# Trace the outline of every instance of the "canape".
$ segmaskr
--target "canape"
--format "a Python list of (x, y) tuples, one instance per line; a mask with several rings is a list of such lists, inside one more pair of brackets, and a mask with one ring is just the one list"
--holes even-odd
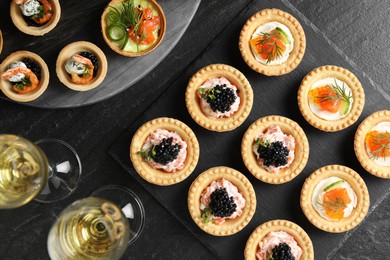
[(313, 126), (323, 131), (332, 132), (344, 129), (356, 122), (360, 115), (364, 107), (365, 99), (364, 91), (359, 81), (355, 75), (349, 71), (343, 68), (335, 66), (323, 66), (313, 70), (303, 79), (298, 92), (298, 102), (299, 108), (304, 118)]
[(166, 20), (165, 15), (160, 5), (155, 0), (112, 0), (105, 9), (101, 17), (101, 25), (103, 37), (110, 48), (119, 54), (126, 56), (133, 57), (145, 55), (156, 49), (162, 41), (166, 30)]
[(12, 20), (14, 24), (18, 29), (24, 33), (31, 35), (37, 36), (41, 36), (51, 31), (56, 26), (60, 19), (61, 13), (61, 9), (60, 4), (58, 0), (12, 0), (11, 5), (10, 12)]
[[(314, 251), (312, 242), (309, 236), (301, 227), (294, 223), (286, 220), (273, 220), (265, 223), (256, 228), (249, 237), (245, 247), (244, 256), (246, 260), (290, 259), (301, 260), (314, 260)], [(283, 254), (286, 258), (281, 258)]]
[(130, 158), (135, 169), (142, 178), (151, 183), (162, 186), (172, 185), (182, 181), (188, 177), (193, 171), (197, 164), (199, 156), (199, 145), (196, 137), (192, 130), (181, 121), (171, 118), (157, 118), (146, 123), (139, 128), (132, 139), (130, 147)]
[(374, 113), (367, 117), (359, 126), (356, 132), (354, 142), (354, 147), (355, 153), (361, 165), (370, 173), (378, 177), (385, 178), (390, 178), (390, 110), (382, 110)]
[(347, 167), (338, 165), (330, 165), (318, 169), (307, 178), (302, 188), (300, 201), (301, 207), (305, 215), (312, 224), (318, 228), (328, 232), (338, 233), (347, 231), (357, 226), (365, 217), (368, 211), (369, 205), (369, 194), (365, 183), (358, 173)]
[(221, 132), (233, 130), (242, 124), (248, 116), (252, 108), (253, 102), (253, 92), (250, 83), (242, 73), (236, 69), (230, 66), (222, 64), (214, 64), (205, 67), (193, 75), (188, 84), (186, 92), (186, 104), (188, 111), (193, 119), (201, 126), (209, 130)]
[(46, 64), (42, 58), (36, 54), (28, 51), (17, 51), (8, 56), (0, 65), (0, 70), (1, 76), (0, 87), (3, 93), (9, 98), (15, 101), (22, 102), (28, 102), (37, 99), (46, 89), (48, 85), (50, 76), (48, 68)]
[(295, 69), (299, 64), (304, 56), (306, 45), (306, 39), (303, 29), (298, 20), (288, 13), (278, 9), (265, 9), (256, 13), (246, 22), (241, 31), (239, 39), (239, 48), (244, 61), (254, 70), (262, 74), (269, 76), (276, 76), (286, 74)]
[(56, 64), (56, 72), (59, 79), (62, 83), (71, 89), (78, 91), (85, 91), (93, 89), (102, 83), (107, 73), (108, 65), (106, 57), (102, 50), (94, 44), (86, 41), (78, 41), (70, 44), (64, 47), (59, 54)]
[(3, 45), (3, 38), (1, 30), (0, 31), (0, 56), (2, 51)]
[(308, 140), (302, 128), (295, 122), (285, 117), (279, 116), (267, 116), (256, 121), (248, 128), (243, 137), (241, 147), (241, 152), (244, 163), (248, 169), (255, 177), (264, 182), (274, 184), (279, 184), (287, 182), (296, 177), (304, 168), (308, 160), (309, 154), (309, 147)]
[(189, 211), (193, 220), (201, 229), (210, 234), (216, 236), (226, 236), (234, 234), (240, 231), (249, 223), (253, 216), (256, 209), (256, 196), (252, 185), (246, 177), (241, 173), (229, 167), (220, 166), (209, 169), (198, 176), (191, 185), (188, 195), (188, 205)]

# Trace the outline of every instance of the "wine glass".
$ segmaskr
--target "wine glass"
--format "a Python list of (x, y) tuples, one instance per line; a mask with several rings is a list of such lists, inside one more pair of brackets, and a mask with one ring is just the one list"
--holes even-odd
[(0, 208), (15, 208), (23, 205), (35, 198), (38, 201), (43, 203), (56, 201), (64, 198), (71, 194), (76, 188), (81, 174), (81, 164), (78, 156), (74, 149), (64, 142), (56, 139), (46, 139), (33, 143), (26, 139), (19, 136), (7, 134), (0, 134)]
[(141, 201), (135, 193), (128, 188), (116, 185), (108, 185), (98, 189), (91, 194), (92, 197), (97, 197), (105, 199), (114, 202), (122, 211), (128, 222), (130, 228), (128, 232), (129, 232), (129, 236), (128, 245), (132, 244), (138, 238), (142, 231), (145, 223), (145, 213), (143, 205)]
[(48, 252), (52, 260), (63, 259), (108, 259), (112, 260), (120, 258), (126, 250), (129, 237), (129, 229), (128, 222), (122, 211), (114, 204), (110, 201), (94, 197), (90, 197), (76, 201), (64, 209), (50, 230), (48, 238)]

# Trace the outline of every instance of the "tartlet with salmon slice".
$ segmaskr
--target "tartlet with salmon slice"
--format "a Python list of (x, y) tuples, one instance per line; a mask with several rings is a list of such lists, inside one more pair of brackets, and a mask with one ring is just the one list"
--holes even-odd
[(220, 132), (230, 131), (240, 126), (247, 118), (252, 108), (253, 102), (253, 91), (249, 82), (243, 74), (233, 67), (223, 64), (213, 64), (205, 67), (200, 70), (193, 75), (190, 80), (187, 87), (185, 96), (187, 109), (192, 118), (201, 126), (209, 130)]
[(56, 74), (60, 81), (69, 88), (78, 91), (87, 91), (95, 88), (102, 83), (107, 73), (108, 67), (106, 56), (100, 48), (91, 42), (79, 41), (66, 45), (60, 52), (56, 64)]
[(104, 40), (112, 50), (123, 56), (134, 57), (146, 55), (156, 49), (160, 44), (165, 36), (166, 28), (166, 19), (162, 8), (155, 0), (112, 0), (105, 9), (101, 17), (101, 27)]
[(48, 85), (50, 75), (48, 67), (43, 59), (36, 54), (28, 51), (18, 51), (11, 54), (1, 63), (0, 68), (1, 79), (0, 80), (0, 87), (3, 93), (9, 98), (15, 101), (22, 102), (28, 102), (36, 99), (44, 93)]
[(10, 10), (11, 17), (14, 24), (18, 29), (24, 33), (35, 36), (41, 36), (53, 30), (58, 23), (60, 19), (61, 13), (61, 9), (60, 4), (58, 0), (12, 0)]
[(356, 132), (354, 142), (354, 149), (358, 160), (365, 170), (374, 175), (381, 178), (390, 178), (390, 110), (382, 110), (374, 113), (367, 117), (359, 126)]
[(130, 158), (133, 165), (138, 174), (144, 179), (149, 182), (161, 186), (166, 186), (175, 184), (184, 180), (192, 173), (196, 166), (199, 158), (199, 144), (193, 131), (185, 124), (177, 119), (162, 117), (147, 122), (139, 128), (133, 137), (130, 146)]
[[(245, 260), (258, 260), (281, 259), (291, 259), (310, 260), (314, 260), (314, 250), (312, 242), (309, 236), (301, 227), (294, 223), (286, 220), (271, 220), (257, 227), (252, 233), (248, 239), (245, 248), (244, 254)], [(283, 255), (286, 258), (282, 258)]]
[(288, 13), (278, 9), (265, 9), (256, 13), (247, 20), (241, 31), (239, 39), (239, 49), (244, 60), (251, 68), (259, 73), (269, 76), (276, 76), (289, 73), (297, 67), (301, 61), (304, 55), (306, 47), (306, 39), (304, 31), (298, 20)]
[(304, 118), (313, 126), (321, 130), (328, 132), (335, 132), (346, 128), (356, 122), (363, 110), (365, 102), (365, 94), (360, 82), (354, 74), (346, 69), (340, 67), (328, 65), (317, 68), (306, 75), (301, 84), (298, 91), (298, 106)]
[(370, 201), (367, 187), (360, 175), (353, 170), (347, 167), (339, 165), (329, 165), (318, 169), (307, 178), (302, 188), (300, 202), (301, 207), (305, 215), (312, 224), (318, 228), (328, 232), (338, 233), (347, 231), (357, 226), (365, 217), (368, 211)]
[(204, 231), (215, 236), (226, 236), (234, 234), (243, 229), (251, 221), (256, 209), (256, 196), (252, 185), (246, 177), (241, 173), (231, 168), (223, 166), (219, 166), (207, 170), (198, 176), (191, 185), (188, 194), (188, 208), (191, 216), (195, 223)]
[(258, 179), (264, 182), (272, 184), (281, 184), (290, 181), (302, 172), (308, 160), (309, 154), (309, 145), (308, 140), (302, 128), (294, 121), (288, 118), (280, 116), (268, 116), (259, 119), (250, 125), (243, 137), (241, 145), (241, 154), (245, 165), (252, 174)]

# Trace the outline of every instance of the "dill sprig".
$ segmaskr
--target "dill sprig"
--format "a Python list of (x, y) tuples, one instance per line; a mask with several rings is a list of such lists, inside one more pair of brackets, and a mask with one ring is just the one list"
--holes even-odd
[[(144, 11), (140, 10), (140, 6), (136, 7), (134, 3), (134, 0), (129, 0), (122, 2), (122, 6), (121, 10), (119, 10), (113, 6), (109, 6), (115, 13), (119, 14), (120, 19), (119, 19), (118, 23), (122, 24), (127, 30), (131, 30), (130, 33), (134, 32), (138, 35), (138, 31), (142, 23), (143, 17), (143, 12)], [(136, 40), (137, 51), (139, 51), (139, 38), (137, 35)], [(127, 36), (126, 39), (122, 47), (122, 49), (124, 48), (127, 42), (128, 38)]]
[(333, 213), (336, 213), (341, 210), (344, 210), (347, 206), (342, 198), (338, 197), (334, 198), (336, 199), (329, 199), (329, 201), (326, 201), (322, 204), (318, 202), (317, 203), (322, 206), (325, 210), (329, 210)]
[(327, 86), (331, 93), (318, 96), (314, 97), (320, 101), (318, 102), (324, 102), (333, 101), (338, 102), (343, 101), (350, 105), (351, 97), (352, 99), (352, 95), (351, 93), (347, 94), (346, 92), (346, 88), (344, 84), (344, 81), (342, 86), (338, 85), (336, 79), (334, 79), (334, 84), (328, 84)]
[(272, 43), (271, 40), (274, 37), (278, 37), (280, 33), (271, 33), (273, 34), (267, 33), (260, 33), (260, 36), (264, 36), (262, 38), (257, 41), (256, 45), (263, 45), (267, 44), (268, 46), (260, 51), (260, 54), (267, 54), (266, 61), (267, 64), (276, 59), (280, 58), (283, 54), (283, 49), (278, 45), (276, 40), (275, 39)]
[(370, 134), (370, 135), (373, 139), (372, 143), (375, 145), (379, 146), (379, 148), (378, 148), (373, 151), (371, 151), (370, 159), (377, 159), (380, 157), (386, 158), (386, 151), (389, 151), (390, 153), (390, 133), (388, 132), (384, 132), (386, 133), (380, 133), (377, 135)]
[(30, 77), (27, 76), (23, 78), (22, 77), (21, 81), (14, 85), (14, 87), (18, 89), (23, 90), (25, 89), (25, 86), (31, 86), (32, 84), (31, 79), (30, 81)]

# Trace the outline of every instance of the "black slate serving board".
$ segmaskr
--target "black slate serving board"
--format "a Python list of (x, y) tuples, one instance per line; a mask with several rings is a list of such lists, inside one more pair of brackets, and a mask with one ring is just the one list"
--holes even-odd
[[(89, 1), (68, 0), (60, 1), (61, 9), (61, 18), (55, 29), (43, 36), (30, 36), (19, 31), (12, 22), (9, 11), (11, 1), (0, 1), (0, 29), (2, 30), (4, 43), (3, 50), (0, 56), (1, 61), (14, 51), (25, 50), (34, 52), (41, 56), (47, 63), (50, 73), (50, 81), (47, 90), (36, 100), (22, 104), (44, 108), (72, 108), (92, 104), (109, 98), (128, 88), (144, 77), (160, 63), (169, 53), (181, 38), (191, 21), (200, 3), (200, 0), (162, 0), (157, 1), (162, 7), (166, 16), (167, 28), (165, 37), (158, 48), (146, 56), (135, 58), (124, 57), (112, 51), (104, 41), (101, 33), (100, 18), (105, 6), (111, 1)], [(108, 59), (108, 71), (105, 80), (95, 89), (84, 92), (73, 91), (61, 83), (56, 76), (55, 69), (56, 58), (63, 47), (70, 43), (81, 40), (90, 41), (102, 49)], [(0, 99), (10, 100), (1, 93)]]
[[(367, 116), (375, 111), (388, 108), (389, 102), (371, 84), (369, 80), (359, 67), (350, 63), (348, 58), (332, 45), (317, 28), (298, 11), (280, 1), (257, 1), (244, 10), (216, 39), (209, 47), (182, 75), (117, 141), (108, 152), (166, 208), (197, 237), (221, 259), (242, 259), (246, 240), (255, 228), (266, 221), (274, 219), (285, 219), (293, 221), (306, 230), (313, 242), (316, 259), (326, 259), (338, 245), (359, 228), (340, 234), (327, 233), (316, 228), (304, 217), (299, 205), (299, 194), (304, 181), (314, 170), (329, 164), (341, 164), (352, 168), (360, 174), (368, 186), (371, 204), (369, 213), (380, 203), (382, 194), (386, 193), (390, 186), (389, 182), (372, 176), (361, 167), (354, 154), (353, 145), (354, 134), (360, 122)], [(227, 237), (215, 237), (202, 232), (192, 220), (187, 209), (187, 193), (192, 181), (202, 172), (211, 167), (224, 165), (237, 169), (247, 176), (255, 188), (257, 200), (257, 210), (251, 222), (240, 233)], [(129, 144), (136, 130), (146, 121), (163, 116), (172, 117), (183, 121), (193, 129), (200, 143), (200, 156), (198, 166), (188, 179), (178, 184), (167, 187), (160, 187), (146, 182), (136, 173), (129, 159)], [(309, 139), (310, 149), (309, 161), (302, 173), (289, 183), (277, 185), (263, 183), (252, 176), (242, 162), (240, 147), (242, 136), (250, 124), (259, 118), (268, 115), (280, 115), (288, 117), (300, 124)], [(234, 131), (222, 133), (212, 132), (202, 128), (193, 121), (186, 110), (184, 95), (189, 78), (198, 70), (212, 63), (225, 63), (237, 68), (246, 75), (254, 91), (254, 106), (246, 122)], [(251, 15), (260, 10), (273, 7), (284, 10), (294, 15), (301, 23), (306, 33), (307, 47), (303, 61), (294, 71), (287, 75), (276, 77), (266, 77), (253, 71), (244, 63), (238, 49), (238, 37), (242, 26)], [(328, 133), (315, 129), (305, 121), (299, 111), (297, 103), (297, 92), (301, 81), (308, 72), (317, 67), (328, 64), (340, 66), (348, 69), (354, 73), (362, 83), (366, 96), (366, 104), (363, 112), (357, 123), (346, 129), (335, 133)]]

